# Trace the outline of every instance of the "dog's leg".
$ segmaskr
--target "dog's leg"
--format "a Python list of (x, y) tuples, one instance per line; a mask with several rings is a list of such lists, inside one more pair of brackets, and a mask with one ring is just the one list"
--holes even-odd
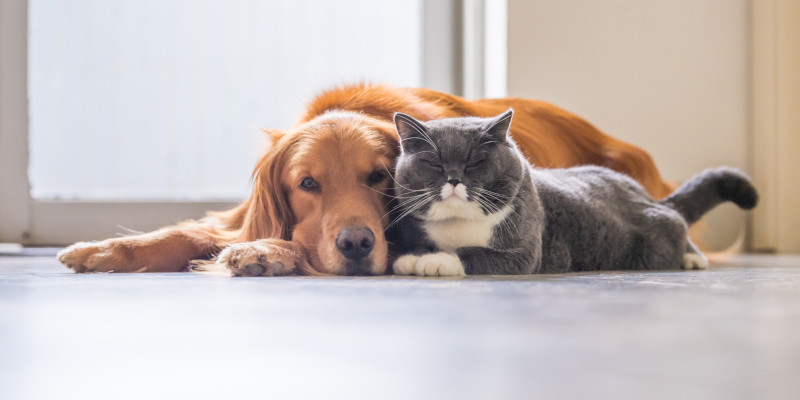
[(305, 249), (300, 245), (296, 243), (278, 239), (263, 239), (250, 242), (231, 244), (219, 253), (215, 265), (207, 264), (198, 264), (194, 270), (212, 270), (216, 267), (227, 271), (234, 276), (266, 276), (299, 275), (313, 274), (313, 269), (311, 269)]
[(188, 221), (177, 225), (164, 228), (148, 233), (93, 242), (80, 242), (72, 245), (59, 252), (57, 256), (60, 262), (76, 272), (178, 272), (187, 270), (191, 260), (210, 257), (222, 247), (215, 228), (201, 221)]

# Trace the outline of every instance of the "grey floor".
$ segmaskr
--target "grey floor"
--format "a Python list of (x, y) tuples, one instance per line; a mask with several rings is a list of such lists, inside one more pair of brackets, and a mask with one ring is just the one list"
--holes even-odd
[(0, 257), (0, 399), (301, 398), (497, 398), (765, 399), (800, 398), (800, 257), (742, 256), (704, 271), (591, 273), (510, 278), (424, 279), (393, 277), (359, 278), (233, 278), (196, 274), (73, 274), (49, 257)]

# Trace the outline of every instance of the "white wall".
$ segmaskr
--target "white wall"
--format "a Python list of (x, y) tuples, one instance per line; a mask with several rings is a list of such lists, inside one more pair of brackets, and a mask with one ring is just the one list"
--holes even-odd
[[(727, 164), (748, 170), (748, 1), (744, 0), (509, 0), (508, 11), (508, 89), (509, 95), (543, 99), (581, 115), (607, 133), (640, 146), (652, 153), (665, 179), (681, 181), (708, 167)], [(718, 248), (729, 245), (744, 228), (746, 217), (733, 206), (724, 206), (709, 217), (711, 244)]]

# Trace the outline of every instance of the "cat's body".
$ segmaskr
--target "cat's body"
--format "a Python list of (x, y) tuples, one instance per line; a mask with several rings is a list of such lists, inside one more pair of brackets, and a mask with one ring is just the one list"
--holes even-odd
[(531, 168), (507, 134), (512, 114), (508, 112), (493, 119), (460, 118), (422, 123), (401, 114), (395, 118), (404, 148), (396, 169), (396, 191), (403, 217), (398, 221), (405, 255), (394, 263), (395, 274), (435, 275), (547, 273), (596, 270), (704, 268), (708, 262), (687, 238), (686, 227), (720, 202), (730, 200), (745, 208), (752, 208), (758, 198), (746, 175), (729, 168), (709, 170), (694, 177), (666, 199), (658, 203), (633, 179), (605, 168), (593, 166), (547, 170)]

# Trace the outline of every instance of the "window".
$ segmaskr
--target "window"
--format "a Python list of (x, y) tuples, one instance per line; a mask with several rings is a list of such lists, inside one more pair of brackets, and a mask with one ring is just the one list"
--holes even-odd
[(421, 0), (398, 3), (392, 0), (280, 1), (173, 0), (169, 1), (89, 1), (29, 0), (29, 58), (30, 172), (31, 194), (34, 199), (101, 200), (240, 200), (246, 196), (249, 175), (261, 147), (259, 127), (288, 128), (316, 92), (332, 85), (360, 81), (383, 82), (401, 86), (421, 86)]
[(261, 128), (288, 128), (314, 94), (333, 85), (362, 81), (426, 87), (461, 95), (469, 80), (469, 94), (480, 96), (481, 80), (467, 75), (484, 68), (464, 68), (465, 64), (482, 61), (483, 48), (481, 10), (501, 0), (395, 1), (391, 0), (281, 1), (244, 0), (100, 1), (20, 0), (0, 3), (0, 188), (0, 241), (33, 244), (66, 244), (77, 240), (100, 239), (125, 230), (118, 226), (147, 230), (232, 206), (248, 195), (248, 179), (257, 156), (263, 146)]

